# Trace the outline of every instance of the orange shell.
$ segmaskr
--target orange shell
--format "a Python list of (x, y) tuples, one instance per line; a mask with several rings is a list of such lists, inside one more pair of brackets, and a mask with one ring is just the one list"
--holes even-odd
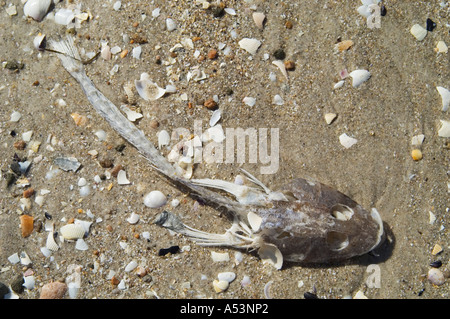
[(34, 225), (34, 218), (31, 216), (27, 215), (24, 215), (20, 216), (22, 235), (22, 237), (27, 237), (32, 233)]

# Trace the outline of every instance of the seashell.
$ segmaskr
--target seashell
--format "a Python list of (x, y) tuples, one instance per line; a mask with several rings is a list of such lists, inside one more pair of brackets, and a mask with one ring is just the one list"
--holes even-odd
[(56, 12), (54, 17), (55, 23), (66, 26), (74, 21), (75, 17), (75, 16), (72, 10), (63, 8), (61, 9), (60, 9)]
[(442, 100), (442, 111), (447, 111), (449, 107), (450, 103), (450, 90), (440, 86), (439, 86), (435, 88), (437, 89), (437, 90), (441, 96)]
[(236, 15), (236, 13), (235, 9), (231, 8), (224, 8), (224, 10), (227, 14), (234, 15), (232, 16)]
[(8, 261), (12, 264), (16, 264), (20, 262), (20, 259), (18, 254), (16, 253), (14, 253), (14, 254), (8, 257)]
[(150, 208), (157, 208), (161, 207), (166, 204), (167, 200), (166, 196), (160, 191), (157, 190), (153, 191), (144, 196), (144, 205)]
[(127, 185), (132, 183), (127, 179), (126, 172), (124, 170), (120, 170), (118, 173), (117, 178), (118, 184), (121, 185)]
[(250, 277), (248, 275), (244, 275), (244, 276), (240, 283), (242, 287), (246, 287), (250, 285), (251, 283)]
[(353, 299), (368, 299), (368, 297), (360, 290), (358, 290), (354, 296)]
[(14, 111), (13, 111), (10, 117), (10, 122), (18, 122), (20, 120), (21, 116), (22, 116), (20, 112)]
[(127, 218), (127, 222), (131, 224), (135, 224), (139, 221), (140, 217), (139, 215), (133, 212), (130, 216), (131, 217)]
[(34, 276), (30, 275), (32, 276), (27, 276), (23, 278), (24, 280), (23, 284), (22, 284), (26, 289), (30, 290), (34, 289), (35, 285), (35, 280)]
[(212, 127), (216, 125), (217, 124), (221, 117), (221, 113), (220, 109), (216, 109), (211, 116), (209, 123), (210, 126)]
[(43, 34), (39, 33), (33, 40), (33, 44), (36, 49), (42, 51), (45, 49), (45, 42), (46, 36)]
[(133, 48), (132, 53), (132, 57), (136, 59), (140, 59), (142, 52), (142, 47), (140, 46), (136, 46), (138, 47)]
[(244, 38), (238, 42), (239, 46), (246, 51), (251, 54), (254, 55), (262, 44), (259, 40), (251, 38)]
[(276, 60), (271, 63), (275, 65), (280, 69), (280, 70), (283, 75), (284, 75), (287, 80), (288, 78), (288, 77), (285, 65), (283, 61), (279, 60)]
[(130, 264), (129, 262), (125, 268), (125, 272), (130, 272), (135, 269), (138, 265), (136, 261), (134, 260), (130, 262)]
[(93, 222), (81, 220), (77, 219), (75, 219), (74, 224), (82, 226), (85, 232), (85, 236), (86, 235), (89, 233), (90, 227), (92, 223)]
[(101, 52), (100, 53), (101, 57), (105, 60), (111, 60), (112, 56), (111, 50), (110, 46), (106, 44), (102, 44)]
[(107, 135), (105, 131), (103, 130), (99, 130), (94, 133), (97, 137), (99, 141), (105, 141), (107, 137)]
[(255, 23), (259, 29), (263, 29), (264, 27), (264, 22), (266, 17), (265, 17), (264, 13), (260, 12), (254, 12), (252, 15), (252, 17)]
[(85, 234), (85, 230), (83, 226), (78, 224), (69, 224), (62, 226), (60, 229), (60, 234), (67, 240), (73, 240), (83, 238)]
[(425, 137), (424, 134), (418, 134), (420, 135), (413, 136), (411, 140), (411, 144), (414, 145), (418, 146), (422, 145), (423, 142)]
[(353, 81), (352, 82), (353, 87), (358, 87), (363, 83), (368, 80), (371, 76), (370, 72), (366, 70), (355, 70), (348, 75), (351, 76)]
[(272, 101), (272, 103), (276, 105), (280, 105), (280, 106), (284, 104), (284, 101), (281, 96), (277, 94), (278, 95), (275, 95)]
[(324, 115), (326, 123), (329, 125), (336, 119), (337, 115), (338, 114), (332, 113), (327, 113)]
[(431, 254), (434, 256), (437, 255), (443, 251), (442, 247), (438, 244), (435, 244), (435, 245), (432, 250)]
[(237, 275), (233, 272), (222, 272), (218, 274), (218, 280), (221, 281), (228, 281), (226, 282), (230, 283), (235, 280), (236, 276)]
[(141, 76), (140, 80), (135, 80), (135, 86), (138, 93), (143, 99), (147, 101), (152, 100), (156, 100), (160, 98), (166, 93), (165, 89), (162, 88), (150, 80), (148, 73), (142, 73)]
[(426, 36), (427, 35), (427, 31), (425, 28), (418, 24), (416, 24), (411, 27), (410, 32), (418, 41), (422, 41)]
[(244, 97), (242, 101), (244, 103), (249, 106), (251, 106), (251, 107), (255, 105), (256, 101), (256, 99), (252, 97)]
[(448, 47), (444, 41), (440, 41), (437, 43), (436, 50), (439, 53), (448, 53)]
[(54, 159), (54, 163), (60, 168), (65, 171), (72, 171), (76, 172), (79, 168), (81, 165), (81, 164), (76, 158), (70, 157), (67, 158), (63, 157), (59, 157)]
[(27, 237), (32, 233), (34, 225), (34, 220), (32, 216), (26, 215), (21, 215), (20, 218), (21, 225), (22, 237)]
[(79, 191), (79, 193), (81, 197), (85, 197), (89, 195), (90, 193), (90, 186), (88, 185), (84, 185), (86, 186), (81, 187)]
[(19, 258), (20, 256), (20, 263), (25, 266), (27, 266), (33, 263), (32, 262), (31, 260), (25, 251), (23, 251), (22, 253), (21, 251)]
[(272, 297), (270, 293), (270, 288), (273, 283), (273, 280), (271, 280), (265, 284), (264, 289), (263, 288), (264, 294), (266, 299), (272, 299)]
[(85, 115), (81, 115), (77, 113), (72, 113), (71, 116), (77, 126), (84, 126), (87, 122), (87, 117)]
[(39, 299), (62, 299), (67, 291), (68, 289), (67, 285), (64, 283), (56, 281), (57, 282), (53, 282), (45, 284), (41, 289), (40, 295)]
[(442, 120), (440, 120), (441, 124), (441, 126), (438, 132), (438, 136), (441, 137), (450, 137), (450, 121)]
[(225, 138), (225, 135), (222, 126), (219, 124), (209, 128), (205, 131), (207, 137), (208, 135), (210, 139), (217, 143), (221, 143)]
[(25, 4), (23, 9), (24, 11), (24, 15), (32, 18), (37, 21), (41, 21), (47, 13), (50, 7), (52, 1), (50, 0), (28, 0)]
[(247, 213), (247, 217), (249, 224), (254, 232), (260, 231), (259, 230), (262, 222), (262, 218), (256, 214), (252, 212)]
[(75, 249), (82, 251), (85, 251), (89, 249), (89, 248), (86, 242), (81, 238), (77, 239), (75, 246)]
[(259, 249), (258, 250), (258, 254), (261, 259), (263, 263), (267, 263), (273, 265), (276, 269), (280, 270), (283, 264), (283, 256), (279, 249), (275, 245), (266, 243), (262, 243)]
[(158, 148), (161, 149), (162, 149), (163, 146), (165, 146), (169, 145), (170, 141), (170, 137), (169, 133), (165, 130), (161, 130), (157, 135), (158, 135)]
[(46, 244), (46, 248), (54, 252), (58, 251), (59, 247), (59, 246), (56, 242), (54, 238), (54, 234), (52, 231), (48, 233)]
[(211, 257), (214, 263), (215, 262), (225, 262), (229, 261), (229, 254), (227, 253), (220, 253), (212, 251), (211, 252)]
[(52, 252), (51, 250), (50, 250), (46, 247), (41, 247), (40, 250), (43, 255), (47, 258), (51, 256)]
[(342, 52), (350, 49), (353, 45), (354, 44), (352, 40), (343, 40), (345, 41), (338, 42), (335, 46), (335, 51), (338, 52)]
[(338, 82), (333, 86), (333, 89), (337, 89), (342, 87), (344, 85), (344, 81), (342, 80)]
[(355, 144), (356, 142), (357, 144), (357, 139), (353, 138), (349, 136), (345, 133), (344, 133), (339, 136), (340, 143), (346, 148), (349, 148)]
[(229, 287), (229, 283), (228, 281), (214, 280), (213, 283), (214, 290), (218, 293), (220, 293), (224, 291)]
[(437, 286), (443, 285), (445, 281), (445, 278), (443, 272), (436, 268), (432, 268), (428, 271), (427, 278), (432, 284), (433, 284)]
[(177, 27), (177, 24), (176, 23), (173, 19), (169, 18), (167, 18), (166, 21), (166, 25), (167, 31), (172, 32), (170, 31), (174, 31)]

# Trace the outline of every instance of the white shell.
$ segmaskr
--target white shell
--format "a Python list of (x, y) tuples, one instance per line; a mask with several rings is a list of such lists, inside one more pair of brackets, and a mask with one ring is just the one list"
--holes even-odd
[(246, 51), (251, 54), (254, 55), (257, 51), (261, 45), (261, 41), (251, 38), (244, 38), (238, 42), (239, 46)]
[(133, 260), (132, 262), (131, 260), (130, 264), (129, 262), (125, 268), (125, 272), (129, 272), (133, 270), (138, 266), (137, 262)]
[(140, 217), (139, 215), (133, 212), (130, 216), (131, 217), (127, 218), (127, 222), (131, 224), (135, 224), (139, 221)]
[(86, 242), (81, 238), (80, 238), (78, 239), (77, 239), (75, 247), (77, 250), (84, 251), (88, 250), (89, 248)]
[(280, 105), (280, 106), (284, 104), (284, 102), (283, 98), (279, 95), (277, 95), (279, 94), (275, 95), (272, 101), (272, 103), (276, 105)]
[(427, 34), (427, 30), (420, 25), (418, 24), (416, 24), (411, 27), (410, 32), (418, 41), (422, 41), (426, 36)]
[(441, 126), (438, 132), (438, 136), (443, 137), (450, 137), (450, 121), (442, 120), (440, 120), (441, 124)]
[(111, 60), (112, 56), (111, 49), (109, 45), (105, 44), (103, 44), (101, 50), (101, 57), (105, 60)]
[(344, 80), (342, 80), (338, 82), (333, 86), (333, 89), (337, 89), (342, 87), (344, 84)]
[(444, 41), (439, 41), (437, 44), (436, 49), (438, 53), (447, 53), (448, 51), (448, 47)]
[(423, 143), (425, 136), (424, 134), (418, 134), (420, 135), (413, 136), (411, 140), (411, 144), (414, 145), (420, 146)]
[(283, 264), (283, 257), (280, 251), (276, 246), (272, 244), (262, 243), (261, 247), (259, 248), (258, 253), (259, 256), (263, 262), (263, 263), (267, 263), (273, 265), (276, 269), (280, 270)]
[(326, 113), (324, 116), (326, 123), (329, 125), (334, 121), (337, 116), (337, 114), (333, 113)]
[(135, 80), (135, 86), (138, 93), (143, 99), (148, 101), (151, 100), (156, 100), (162, 97), (166, 92), (166, 90), (160, 87), (155, 83), (150, 80), (148, 73), (142, 73), (141, 76), (140, 80)]
[(131, 183), (128, 179), (124, 170), (120, 170), (118, 173), (117, 178), (118, 184), (121, 185), (127, 185)]
[(125, 105), (121, 105), (121, 109), (126, 115), (129, 121), (134, 122), (138, 119), (142, 118), (143, 116), (142, 114), (133, 110), (129, 108)]
[(357, 139), (353, 138), (349, 136), (345, 133), (344, 133), (339, 136), (340, 143), (346, 148), (349, 148), (355, 144), (356, 142), (357, 144)]
[(151, 208), (157, 208), (161, 207), (166, 204), (167, 200), (166, 196), (160, 191), (157, 190), (153, 191), (144, 196), (144, 205)]
[(211, 127), (216, 125), (220, 119), (221, 117), (221, 113), (220, 109), (216, 109), (211, 116), (209, 123), (209, 124)]
[(276, 60), (271, 63), (275, 65), (280, 69), (280, 70), (283, 75), (284, 75), (287, 80), (288, 78), (288, 77), (286, 69), (283, 61), (279, 60)]
[(260, 12), (254, 12), (252, 15), (253, 19), (255, 23), (259, 29), (263, 29), (264, 25), (265, 16), (264, 13)]
[(51, 4), (52, 0), (29, 0), (25, 3), (24, 8), (24, 15), (32, 18), (37, 21), (41, 21), (47, 13)]
[(133, 48), (132, 53), (132, 57), (136, 59), (140, 59), (142, 51), (142, 47), (140, 46), (136, 46), (138, 47)]
[(83, 226), (79, 224), (69, 224), (62, 226), (60, 229), (60, 234), (65, 238), (63, 239), (72, 240), (83, 238), (85, 234), (85, 230)]
[(352, 84), (354, 88), (358, 87), (363, 83), (368, 80), (371, 76), (370, 72), (366, 70), (364, 70), (360, 69), (362, 70), (355, 70), (348, 75), (352, 77)]
[(177, 24), (176, 23), (173, 19), (169, 18), (167, 18), (166, 21), (166, 27), (169, 32), (172, 31), (173, 31), (177, 28)]
[(46, 248), (53, 252), (54, 252), (58, 251), (59, 247), (54, 238), (54, 235), (52, 231), (48, 233), (46, 244)]
[(249, 223), (251, 227), (254, 232), (258, 232), (260, 228), (262, 222), (262, 218), (256, 214), (252, 212), (250, 212), (247, 214), (247, 218)]
[(449, 107), (450, 103), (450, 91), (443, 87), (439, 86), (435, 88), (437, 89), (437, 90), (441, 96), (442, 100), (442, 111), (447, 111)]
[(244, 97), (242, 101), (247, 105), (252, 107), (253, 106), (255, 105), (256, 101), (256, 99), (252, 97)]
[(13, 111), (10, 117), (10, 122), (18, 122), (20, 120), (21, 116), (22, 116), (20, 112), (14, 111)]
[(225, 291), (229, 286), (229, 282), (226, 281), (214, 280), (213, 283), (214, 290), (218, 293)]
[(169, 133), (165, 130), (160, 130), (162, 131), (158, 132), (158, 148), (160, 149), (164, 146), (165, 146), (169, 145), (170, 141), (170, 137)]
[(20, 263), (25, 266), (30, 265), (32, 262), (28, 255), (25, 251), (24, 251), (20, 253)]
[(43, 34), (39, 33), (33, 40), (33, 44), (35, 48), (35, 49), (40, 50), (44, 50), (44, 43), (46, 36)]
[(26, 289), (30, 290), (34, 289), (35, 285), (35, 280), (34, 276), (30, 275), (32, 276), (27, 276), (22, 279), (24, 279), (24, 283), (22, 284)]
[(70, 23), (75, 19), (75, 16), (71, 9), (67, 9), (61, 8), (63, 9), (59, 9), (55, 14), (55, 22), (58, 24), (67, 26)]
[(218, 274), (218, 280), (221, 281), (228, 281), (226, 282), (230, 283), (235, 280), (236, 276), (237, 275), (233, 272), (222, 272)]
[(211, 252), (211, 257), (214, 262), (225, 262), (230, 260), (229, 258), (229, 254), (227, 253), (219, 253), (212, 251)]
[(8, 261), (12, 264), (17, 264), (20, 260), (19, 255), (16, 253), (12, 254), (12, 255), (8, 257)]

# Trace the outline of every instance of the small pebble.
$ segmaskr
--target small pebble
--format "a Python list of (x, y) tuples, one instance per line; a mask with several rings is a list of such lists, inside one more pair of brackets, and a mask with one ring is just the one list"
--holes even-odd
[(62, 299), (67, 291), (67, 286), (65, 283), (59, 282), (53, 282), (45, 284), (42, 288), (39, 299)]
[(440, 268), (442, 265), (442, 261), (438, 260), (436, 261), (434, 261), (430, 263), (430, 266), (434, 268)]
[(292, 29), (293, 27), (293, 23), (291, 21), (287, 20), (285, 23), (285, 27), (288, 29)]
[(22, 140), (18, 141), (16, 141), (13, 145), (15, 149), (20, 150), (24, 150), (26, 146), (26, 142)]
[(204, 102), (204, 106), (210, 110), (216, 110), (218, 106), (216, 102), (212, 99), (209, 99)]
[(21, 275), (17, 275), (10, 285), (12, 290), (16, 293), (21, 294), (24, 290), (24, 285), (23, 287), (24, 281), (23, 275), (19, 274)]
[(418, 149), (414, 149), (411, 153), (411, 155), (414, 161), (418, 161), (422, 159), (423, 157), (422, 152)]
[(168, 254), (169, 253), (173, 254), (177, 253), (180, 249), (180, 247), (178, 246), (172, 246), (168, 248), (163, 248), (158, 251), (158, 256), (164, 256)]
[(432, 32), (436, 27), (437, 26), (435, 22), (434, 22), (429, 18), (427, 18), (426, 23), (426, 30)]
[(4, 299), (5, 296), (10, 293), (9, 289), (4, 283), (0, 282), (0, 299)]
[(295, 63), (293, 61), (289, 60), (288, 60), (284, 62), (286, 70), (290, 71), (295, 70)]
[(439, 269), (435, 268), (431, 268), (428, 272), (427, 279), (434, 285), (439, 286), (445, 283), (445, 278), (443, 274)]
[(276, 50), (273, 54), (273, 56), (276, 58), (274, 59), (280, 60), (284, 60), (286, 56), (286, 55), (283, 49), (280, 49)]
[(218, 55), (218, 54), (217, 50), (213, 49), (211, 49), (208, 53), (208, 58), (211, 60), (216, 59)]

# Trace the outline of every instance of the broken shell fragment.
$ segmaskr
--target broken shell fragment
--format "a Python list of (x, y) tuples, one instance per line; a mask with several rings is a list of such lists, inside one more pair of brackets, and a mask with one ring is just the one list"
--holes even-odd
[(260, 247), (258, 251), (259, 256), (263, 262), (263, 263), (267, 263), (273, 265), (276, 269), (280, 270), (283, 264), (283, 258), (282, 254), (278, 248), (274, 245), (273, 244), (263, 243)]
[(87, 244), (84, 240), (85, 239), (80, 238), (78, 239), (77, 240), (75, 245), (75, 249), (82, 251), (85, 251), (89, 249), (88, 245)]
[(338, 114), (332, 113), (326, 113), (324, 116), (326, 123), (329, 125), (336, 119), (337, 115)]
[(340, 42), (335, 45), (335, 51), (338, 52), (342, 52), (350, 49), (353, 45), (354, 44), (352, 40), (345, 40)]
[(262, 222), (262, 218), (256, 214), (252, 212), (250, 212), (247, 214), (247, 218), (249, 223), (251, 227), (254, 232), (258, 232), (260, 228)]
[(65, 225), (60, 228), (60, 232), (63, 237), (68, 240), (73, 240), (83, 238), (85, 234), (85, 230), (83, 226), (78, 224), (69, 224)]
[(448, 47), (444, 41), (439, 41), (437, 44), (436, 48), (436, 52), (441, 53), (447, 53), (448, 51)]
[(418, 24), (416, 24), (411, 27), (410, 32), (418, 41), (422, 41), (426, 36), (427, 35), (427, 31), (425, 28)]
[(32, 233), (34, 225), (34, 220), (32, 216), (27, 215), (24, 215), (20, 216), (21, 225), (22, 237), (27, 237)]
[(344, 133), (339, 136), (340, 143), (346, 148), (349, 148), (353, 146), (353, 145), (357, 143), (357, 139), (353, 138), (349, 136), (345, 133)]
[(438, 132), (438, 136), (441, 137), (450, 137), (450, 121), (442, 120), (440, 120), (441, 124), (441, 126)]
[(218, 293), (220, 293), (224, 291), (229, 287), (229, 283), (228, 281), (220, 280), (214, 280), (213, 283), (214, 290)]
[(24, 11), (24, 15), (32, 18), (37, 21), (41, 21), (47, 13), (50, 7), (52, 1), (50, 0), (28, 0), (25, 4), (23, 10)]
[(132, 183), (128, 180), (128, 179), (124, 170), (120, 170), (118, 173), (117, 178), (118, 184), (121, 185), (127, 185)]
[(358, 87), (363, 83), (367, 81), (371, 76), (371, 74), (369, 71), (365, 70), (355, 70), (348, 75), (352, 77), (352, 84), (354, 88)]
[(449, 107), (450, 103), (450, 90), (440, 86), (439, 86), (435, 88), (437, 89), (437, 90), (441, 96), (442, 100), (442, 111), (447, 111)]
[(43, 34), (39, 33), (33, 40), (33, 42), (35, 49), (42, 51), (45, 49), (45, 42), (46, 36)]
[(255, 23), (259, 29), (263, 29), (264, 25), (265, 16), (264, 13), (260, 12), (254, 12), (252, 15), (253, 19)]
[(60, 168), (65, 171), (71, 171), (76, 172), (79, 168), (81, 165), (81, 164), (76, 158), (70, 157), (67, 158), (61, 157), (54, 159), (54, 163)]
[(244, 38), (238, 42), (239, 46), (246, 51), (251, 54), (254, 55), (257, 51), (261, 45), (261, 41), (251, 38)]
[(135, 86), (138, 93), (143, 99), (148, 101), (151, 100), (156, 100), (162, 97), (166, 92), (166, 90), (160, 87), (155, 83), (150, 80), (149, 75), (148, 73), (142, 73), (141, 76), (140, 80), (135, 80)]
[(54, 238), (54, 234), (52, 230), (51, 233), (50, 231), (47, 237), (46, 246), (47, 250), (48, 249), (51, 251), (56, 252), (59, 248), (59, 247)]
[(288, 77), (285, 65), (283, 61), (279, 60), (276, 60), (271, 63), (275, 65), (280, 69), (280, 70), (283, 75), (284, 75), (287, 80), (288, 78)]

